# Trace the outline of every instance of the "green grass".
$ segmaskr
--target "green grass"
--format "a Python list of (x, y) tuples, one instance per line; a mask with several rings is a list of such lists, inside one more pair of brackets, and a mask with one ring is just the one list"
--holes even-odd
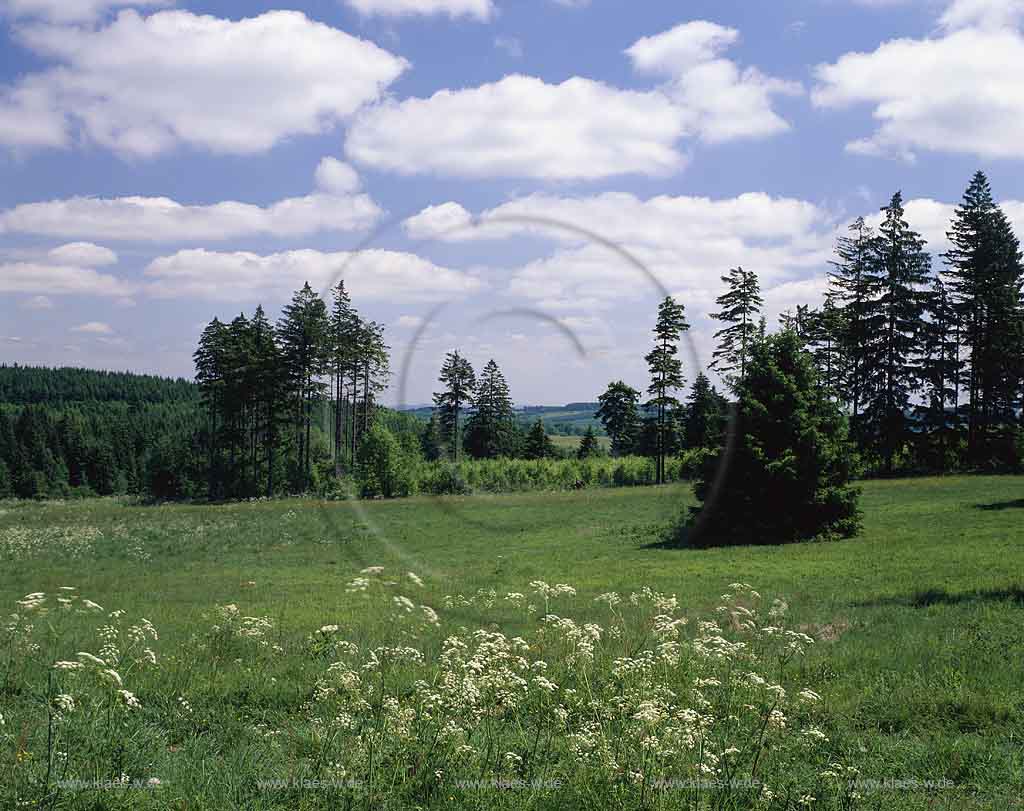
[[(326, 504), (298, 500), (217, 506), (139, 507), (103, 499), (77, 503), (0, 503), (0, 610), (5, 616), (25, 594), (76, 585), (83, 597), (151, 620), (160, 633), (158, 670), (136, 678), (143, 709), (129, 736), (96, 749), (94, 773), (109, 778), (122, 757), (126, 773), (160, 775), (168, 787), (160, 792), (64, 792), (55, 799), (57, 808), (345, 808), (322, 791), (256, 792), (253, 776), (283, 769), (308, 775), (316, 744), (303, 709), (323, 668), (304, 640), (321, 625), (335, 622), (354, 643), (377, 643), (396, 627), (390, 599), (370, 600), (345, 589), (363, 567), (379, 565), (394, 573), (417, 572), (427, 584), (414, 598), (438, 609), (447, 624), (535, 633), (537, 618), (520, 611), (462, 606), (444, 610), (444, 596), (486, 590), (527, 592), (531, 580), (573, 584), (579, 596), (562, 600), (552, 611), (579, 621), (608, 622), (608, 610), (591, 598), (613, 590), (625, 596), (644, 587), (678, 596), (682, 616), (712, 616), (728, 583), (744, 581), (768, 597), (783, 596), (791, 606), (788, 624), (818, 639), (785, 676), (824, 695), (819, 724), (828, 736), (827, 755), (859, 769), (862, 779), (947, 780), (953, 788), (880, 790), (856, 800), (819, 798), (811, 807), (903, 809), (1020, 807), (1024, 780), (1024, 477), (949, 477), (864, 483), (865, 532), (857, 539), (833, 543), (691, 551), (652, 547), (661, 530), (693, 500), (687, 486)], [(0, 666), (9, 668), (0, 688), (0, 804), (49, 796), (27, 781), (41, 778), (46, 751), (46, 676), (0, 650)], [(462, 807), (649, 807), (656, 801), (593, 782), (579, 782), (570, 794), (508, 791), (451, 800)], [(286, 651), (276, 659), (210, 636), (212, 608), (229, 603), (275, 624), (267, 638)], [(89, 625), (72, 625), (52, 660), (90, 649)], [(412, 796), (385, 792), (376, 796), (345, 795), (356, 807), (406, 807)], [(177, 695), (187, 696), (201, 720), (186, 721), (174, 712)], [(259, 723), (283, 730), (280, 739), (253, 738)], [(806, 766), (772, 761), (774, 780)], [(447, 797), (419, 793), (415, 802), (443, 808)], [(684, 797), (665, 792), (658, 807), (683, 808)]]

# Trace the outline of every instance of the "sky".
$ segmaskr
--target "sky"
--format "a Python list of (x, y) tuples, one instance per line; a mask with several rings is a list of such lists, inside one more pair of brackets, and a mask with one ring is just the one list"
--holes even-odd
[(324, 294), (342, 277), (362, 315), (385, 325), (394, 375), (384, 400), (395, 405), (429, 402), (444, 353), (457, 348), (479, 368), (493, 357), (504, 371), (517, 404), (552, 404), (595, 399), (611, 379), (646, 388), (645, 363), (658, 301), (668, 293), (685, 305), (690, 327), (683, 353), (688, 380), (710, 361), (721, 276), (738, 264), (759, 274), (769, 323), (798, 303), (819, 303), (836, 240), (856, 216), (875, 218), (897, 189), (903, 192), (909, 223), (926, 238), (939, 266), (950, 215), (974, 172), (982, 168), (1020, 236), (1024, 230), (1024, 0), (336, 0), (0, 0), (0, 362), (94, 367), (190, 377), (196, 340), (210, 318), (228, 320), (261, 304), (273, 319), (305, 280)]

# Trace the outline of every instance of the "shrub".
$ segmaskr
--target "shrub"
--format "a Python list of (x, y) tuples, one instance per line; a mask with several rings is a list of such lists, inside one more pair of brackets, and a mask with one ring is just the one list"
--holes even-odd
[(363, 436), (357, 455), (356, 476), (362, 497), (383, 497), (388, 498), (411, 495), (415, 492), (415, 482), (404, 452), (392, 433), (384, 425), (376, 424)]

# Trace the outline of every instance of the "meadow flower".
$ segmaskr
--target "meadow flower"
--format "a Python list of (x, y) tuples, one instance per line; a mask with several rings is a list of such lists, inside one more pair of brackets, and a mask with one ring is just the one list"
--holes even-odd
[(799, 697), (804, 701), (810, 703), (820, 702), (821, 696), (807, 687), (799, 692)]
[(80, 662), (94, 665), (101, 668), (106, 667), (106, 661), (88, 652), (78, 652), (76, 655)]
[(82, 669), (84, 666), (81, 662), (75, 661), (58, 661), (54, 663), (53, 668), (58, 670), (67, 671)]
[(407, 573), (407, 577), (416, 585), (420, 587), (424, 587), (424, 582), (419, 576), (411, 571)]
[(113, 669), (108, 668), (101, 671), (100, 672), (101, 677), (110, 682), (117, 685), (119, 687), (123, 687), (123, 682), (121, 676)]
[(130, 710), (141, 709), (141, 704), (134, 693), (123, 689), (118, 691), (119, 698), (126, 708)]
[(382, 574), (384, 571), (384, 566), (371, 566), (365, 568), (360, 571), (360, 574), (373, 576)]
[(58, 709), (61, 714), (69, 714), (75, 710), (75, 702), (73, 697), (68, 694), (59, 694), (53, 698), (53, 704)]
[(324, 625), (319, 629), (319, 633), (325, 635), (330, 635), (338, 632), (339, 626), (335, 624), (331, 624), (329, 625)]
[(407, 613), (411, 613), (415, 607), (414, 603), (408, 598), (404, 596), (394, 596), (392, 599), (393, 603), (400, 609), (405, 611)]
[(88, 599), (84, 599), (81, 601), (81, 605), (90, 610), (97, 611), (104, 611), (103, 607), (96, 603)]

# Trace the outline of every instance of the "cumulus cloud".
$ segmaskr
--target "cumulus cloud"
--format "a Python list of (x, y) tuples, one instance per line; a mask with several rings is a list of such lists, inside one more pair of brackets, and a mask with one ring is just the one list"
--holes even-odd
[[(371, 43), (315, 21), (296, 11), (271, 11), (254, 18), (232, 21), (180, 11), (162, 11), (146, 17), (127, 9), (106, 27), (69, 27), (41, 23), (18, 28), (17, 36), (25, 46), (59, 65), (24, 77), (0, 91), (0, 144), (51, 146), (70, 144), (77, 135), (130, 156), (149, 157), (185, 144), (223, 153), (251, 154), (267, 150), (288, 136), (323, 133), (378, 96), (408, 67), (406, 62)], [(18, 115), (31, 112), (31, 122), (18, 124)]]
[(664, 91), (686, 112), (689, 119), (688, 129), (699, 134), (703, 140), (711, 143), (749, 137), (769, 136), (789, 129), (789, 124), (772, 109), (773, 95), (800, 95), (804, 90), (799, 83), (767, 77), (755, 68), (742, 69), (735, 63), (719, 54), (739, 41), (738, 30), (705, 21), (694, 21), (679, 25), (655, 36), (642, 38), (625, 51), (638, 71), (665, 76), (670, 80)]
[[(905, 218), (912, 229), (918, 232), (927, 243), (927, 250), (934, 254), (939, 254), (949, 250), (950, 246), (947, 235), (956, 207), (955, 203), (947, 203), (928, 198), (916, 198), (904, 201)], [(999, 203), (1000, 207), (1009, 220), (1016, 234), (1024, 236), (1024, 201), (1006, 200)], [(870, 225), (877, 228), (883, 218), (880, 212), (873, 212), (864, 219)]]
[(88, 242), (77, 242), (65, 244), (49, 251), (48, 256), (54, 263), (82, 267), (97, 267), (116, 264), (118, 260), (117, 254), (110, 249)]
[(1024, 16), (1024, 0), (953, 0), (940, 19), (940, 23), (946, 28), (952, 30), (966, 27), (999, 28), (1015, 26)]
[(361, 163), (405, 174), (430, 173), (467, 177), (516, 176), (549, 179), (594, 179), (625, 173), (666, 174), (679, 170), (685, 161), (673, 145), (683, 132), (683, 116), (662, 93), (621, 90), (578, 76), (553, 85), (536, 78), (513, 74), (497, 82), (465, 90), (443, 90), (426, 99), (414, 98), (388, 102), (357, 115), (346, 141), (347, 154)]
[(102, 322), (92, 321), (77, 326), (71, 329), (74, 332), (101, 335), (111, 335), (115, 332), (109, 324)]
[(319, 164), (315, 175), (317, 187), (327, 192), (338, 194), (348, 194), (357, 191), (360, 186), (359, 176), (350, 165), (332, 157), (325, 157)]
[(263, 297), (283, 299), (306, 281), (320, 289), (330, 286), (343, 276), (350, 291), (361, 298), (395, 301), (421, 301), (442, 300), (475, 292), (482, 286), (480, 280), (466, 273), (438, 266), (414, 254), (383, 250), (370, 250), (355, 254), (347, 252), (327, 253), (311, 250), (301, 250), (265, 255), (243, 252), (214, 252), (203, 249), (183, 251), (153, 260), (143, 273), (150, 281), (146, 289), (150, 295), (164, 298), (189, 297), (229, 301), (240, 300), (251, 301)]
[(454, 18), (465, 16), (483, 21), (489, 20), (495, 12), (495, 8), (491, 0), (344, 0), (348, 5), (365, 16), (377, 15), (394, 17), (417, 16), (425, 16), (441, 14)]
[(121, 297), (130, 296), (137, 287), (112, 275), (100, 273), (93, 269), (28, 262), (0, 264), (0, 292), (57, 295), (80, 295)]
[(84, 22), (94, 20), (108, 11), (129, 6), (139, 8), (168, 6), (174, 4), (174, 0), (0, 0), (0, 13), (17, 18), (35, 18), (60, 23)]
[(1018, 30), (1001, 27), (1018, 15), (1020, 4), (1003, 2), (955, 2), (942, 19), (951, 32), (932, 38), (891, 40), (871, 52), (843, 54), (835, 63), (820, 65), (816, 70), (817, 83), (811, 98), (817, 107), (842, 109), (869, 104), (878, 125), (874, 133), (848, 142), (847, 150), (857, 154), (901, 157), (912, 160), (918, 150), (975, 155), (985, 158), (1024, 158), (1024, 100), (1017, 77), (1024, 72), (1024, 38)]
[(345, 193), (358, 187), (358, 178), (352, 169), (338, 160), (326, 159), (317, 169), (317, 183), (321, 190), (304, 197), (284, 199), (265, 207), (240, 202), (228, 201), (207, 205), (186, 205), (165, 197), (75, 198), (19, 205), (0, 213), (0, 231), (31, 233), (68, 238), (77, 236), (109, 240), (171, 242), (206, 240), (212, 241), (254, 236), (295, 237), (323, 231), (356, 231), (370, 227), (381, 218), (381, 210), (368, 195)]
[[(474, 227), (450, 231), (440, 228), (433, 232), (436, 238), (451, 242), (473, 239), (496, 239), (522, 232), (545, 237), (556, 243), (556, 251), (513, 270), (507, 292), (527, 298), (546, 310), (571, 312), (613, 310), (627, 300), (656, 294), (659, 288), (624, 256), (581, 235), (580, 228), (622, 248), (645, 266), (665, 289), (680, 295), (687, 305), (708, 312), (720, 290), (719, 276), (739, 263), (757, 270), (766, 288), (823, 270), (832, 249), (835, 222), (828, 213), (808, 201), (751, 193), (724, 199), (683, 196), (660, 196), (644, 199), (628, 193), (610, 192), (591, 196), (569, 197), (535, 194), (479, 213)], [(413, 218), (421, 235), (429, 235), (430, 209)], [(432, 210), (446, 210), (467, 212), (453, 203)]]
[(403, 223), (404, 230), (411, 237), (417, 239), (433, 239), (457, 237), (459, 231), (464, 231), (472, 222), (472, 215), (461, 205), (452, 201), (441, 204), (427, 207), (417, 214), (406, 219)]

